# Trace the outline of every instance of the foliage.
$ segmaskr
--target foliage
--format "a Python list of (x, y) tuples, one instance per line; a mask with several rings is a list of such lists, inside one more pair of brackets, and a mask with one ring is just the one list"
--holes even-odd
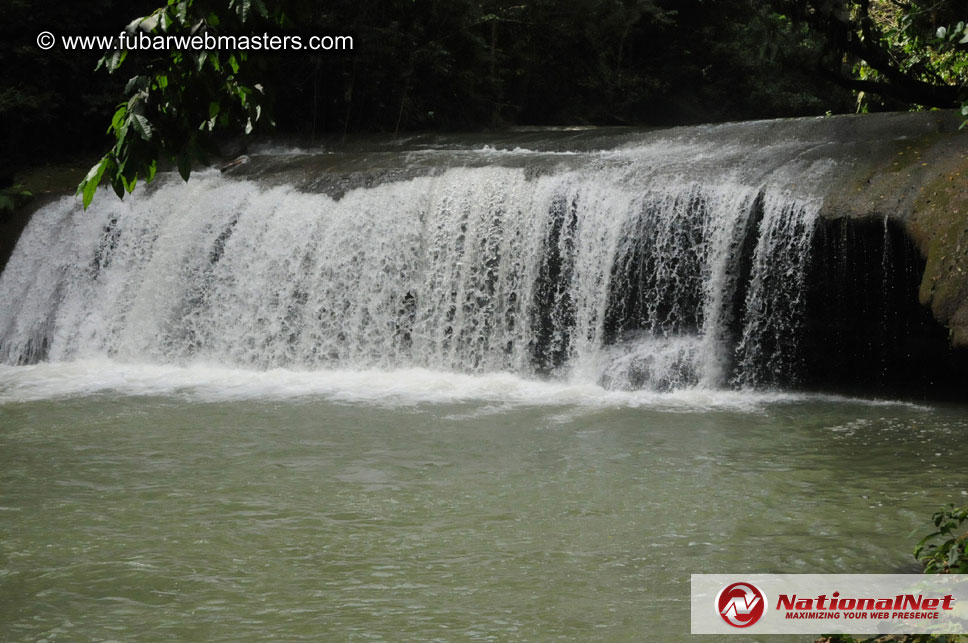
[[(18, 164), (67, 153), (110, 147), (80, 187), (86, 204), (101, 181), (123, 194), (170, 162), (186, 177), (193, 162), (206, 162), (226, 136), (240, 135), (270, 123), (269, 107), (280, 132), (306, 138), (363, 131), (461, 130), (524, 125), (655, 125), (839, 113), (860, 107), (865, 110), (956, 105), (965, 100), (966, 50), (963, 4), (955, 0), (461, 0), (275, 0), (103, 0), (93, 9), (68, 0), (9, 0), (9, 19), (0, 25), (0, 60), (9, 75), (0, 91), (0, 146), (19, 153), (0, 158), (0, 185), (11, 183)], [(100, 62), (110, 73), (89, 74), (100, 54), (56, 49), (40, 54), (32, 40), (38, 31), (53, 28), (57, 34), (110, 34), (119, 32), (131, 15), (145, 15), (127, 26), (129, 33), (177, 35), (206, 31), (239, 35), (297, 27), (304, 34), (352, 34), (356, 43), (351, 53), (309, 52), (278, 54), (234, 52), (112, 52)]]
[[(950, 10), (953, 5), (947, 2), (948, 10), (944, 10), (944, 3), (911, 2), (902, 4), (887, 4), (881, 0), (871, 10), (871, 19), (879, 28), (886, 46), (897, 61), (897, 66), (904, 74), (925, 82), (960, 88), (957, 98), (961, 100), (961, 114), (968, 118), (968, 35), (964, 20), (952, 22), (960, 16)], [(859, 61), (856, 67), (857, 73), (873, 79), (883, 78), (882, 74), (865, 61)]]
[[(114, 136), (114, 145), (89, 172), (78, 187), (86, 209), (101, 181), (109, 183), (119, 197), (132, 191), (140, 178), (148, 182), (154, 178), (159, 160), (168, 160), (174, 164), (183, 178), (187, 181), (194, 161), (206, 163), (216, 144), (216, 130), (240, 127), (247, 135), (263, 117), (264, 93), (261, 84), (248, 82), (239, 74), (248, 57), (244, 51), (188, 51), (168, 50), (141, 62), (139, 71), (128, 80), (125, 90), (128, 99), (116, 108), (108, 131)], [(147, 16), (132, 21), (125, 30), (132, 35), (197, 35), (223, 28), (235, 34), (244, 26), (250, 28), (256, 17), (269, 20), (269, 12), (261, 0), (229, 0), (227, 7), (214, 5), (203, 0), (168, 0), (168, 4)], [(113, 74), (119, 72), (128, 58), (128, 51), (120, 49), (106, 54), (98, 63)]]
[(135, 12), (149, 11), (159, 0), (100, 0), (96, 3), (56, 1), (39, 3), (32, 0), (3, 0), (3, 18), (0, 22), (0, 67), (3, 71), (0, 95), (0, 187), (12, 186), (18, 173), (34, 164), (56, 162), (68, 155), (75, 156), (78, 152), (104, 147), (103, 131), (110, 113), (124, 87), (123, 80), (108, 75), (91, 73), (101, 53), (93, 51), (65, 51), (59, 47), (42, 53), (35, 43), (36, 35), (45, 29), (61, 33), (118, 33)]
[[(949, 504), (938, 511), (931, 517), (937, 530), (921, 539), (914, 550), (914, 555), (924, 566), (925, 573), (968, 573), (968, 525), (965, 532), (959, 535), (956, 531), (968, 520), (968, 506), (956, 508), (954, 504)], [(939, 537), (944, 539), (937, 543)]]
[[(274, 114), (281, 130), (316, 137), (318, 132), (391, 131), (422, 129), (472, 129), (522, 124), (653, 124), (812, 114), (843, 110), (849, 103), (808, 77), (803, 62), (820, 43), (802, 27), (750, 0), (372, 0), (332, 0), (323, 7), (309, 0), (280, 0), (270, 12), (259, 0), (169, 0), (168, 5), (128, 25), (129, 33), (180, 34), (214, 30), (227, 34), (251, 33), (258, 24), (275, 31), (284, 23), (294, 24), (307, 33), (353, 34), (357, 44), (352, 54), (309, 53), (272, 56), (226, 52), (168, 52), (145, 60), (146, 51), (114, 52), (101, 61), (113, 75), (134, 65), (137, 69), (111, 122), (112, 149), (94, 166), (79, 188), (86, 207), (100, 182), (110, 183), (120, 197), (140, 180), (151, 180), (160, 162), (171, 161), (186, 178), (194, 161), (205, 162), (220, 132), (250, 132), (263, 120), (268, 102), (285, 107)], [(256, 81), (280, 78), (287, 80), (262, 86)]]
[(858, 110), (865, 111), (872, 105), (872, 94), (879, 97), (883, 106), (896, 108), (908, 106), (950, 108), (961, 104), (968, 117), (968, 39), (965, 31), (963, 2), (959, 0), (773, 0), (775, 8), (807, 23), (827, 43), (826, 52), (818, 61), (818, 66), (827, 78), (858, 93)]
[[(364, 131), (461, 130), (514, 125), (617, 124), (652, 125), (836, 113), (853, 110), (859, 90), (865, 110), (957, 104), (964, 85), (964, 25), (959, 26), (955, 0), (901, 2), (893, 0), (523, 0), (276, 0), (167, 0), (166, 6), (150, 12), (153, 0), (134, 0), (131, 11), (148, 12), (127, 26), (129, 34), (248, 34), (294, 27), (304, 34), (352, 34), (356, 43), (352, 53), (312, 52), (277, 54), (235, 52), (112, 52), (100, 62), (111, 74), (97, 74), (88, 90), (85, 58), (54, 50), (49, 64), (26, 45), (8, 53), (0, 41), (0, 59), (9, 70), (34, 65), (0, 92), (0, 126), (9, 126), (7, 149), (30, 147), (30, 131), (50, 134), (49, 150), (98, 140), (96, 136), (78, 134), (92, 123), (109, 122), (110, 148), (79, 187), (86, 206), (99, 183), (109, 183), (120, 196), (170, 162), (186, 177), (195, 162), (207, 162), (225, 136), (253, 132), (269, 122), (269, 106), (282, 133), (308, 137)], [(69, 32), (112, 33), (116, 30), (64, 0), (44, 4), (45, 21), (30, 25), (38, 30), (55, 23), (58, 13), (87, 28)], [(106, 114), (106, 99), (122, 91), (126, 101)], [(67, 71), (53, 83), (37, 82), (54, 68)], [(104, 0), (114, 16), (130, 10), (114, 5), (121, 0)], [(11, 0), (30, 20), (27, 0)]]
[(8, 215), (32, 200), (33, 194), (28, 190), (23, 189), (23, 185), (18, 185), (8, 189), (0, 190), (0, 215)]

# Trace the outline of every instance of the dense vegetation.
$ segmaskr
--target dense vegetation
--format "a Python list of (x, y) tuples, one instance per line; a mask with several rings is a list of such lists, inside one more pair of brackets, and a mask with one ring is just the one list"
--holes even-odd
[(11, 0), (0, 40), (0, 61), (8, 77), (0, 95), (0, 123), (5, 151), (0, 184), (22, 163), (86, 149), (112, 149), (94, 173), (122, 191), (152, 174), (157, 158), (182, 168), (216, 150), (221, 138), (275, 122), (277, 131), (310, 139), (366, 131), (493, 128), (512, 125), (615, 124), (651, 125), (918, 107), (952, 107), (967, 99), (968, 44), (959, 0), (537, 0), (289, 0), (264, 4), (258, 0), (169, 0), (166, 17), (133, 24), (131, 30), (180, 33), (204, 29), (227, 33), (351, 34), (355, 40), (353, 52), (287, 53), (252, 55), (131, 52), (125, 59), (109, 54), (97, 74), (93, 71), (102, 52), (39, 51), (33, 41), (38, 32), (116, 34), (138, 16), (148, 16), (165, 0), (106, 1), (95, 4)]

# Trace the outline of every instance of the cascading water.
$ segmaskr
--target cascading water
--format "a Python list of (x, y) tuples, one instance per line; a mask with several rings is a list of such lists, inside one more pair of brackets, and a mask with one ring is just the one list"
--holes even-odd
[[(866, 183), (872, 166), (890, 166), (931, 114), (766, 122), (658, 131), (572, 130), (422, 137), (311, 151), (262, 149), (225, 173), (203, 170), (186, 182), (167, 174), (121, 201), (104, 191), (86, 212), (70, 197), (37, 209), (0, 278), (0, 640), (434, 639), (688, 640), (690, 572), (766, 568), (770, 571), (898, 570), (929, 508), (968, 492), (953, 473), (968, 456), (965, 359), (950, 349), (948, 332), (917, 299), (927, 265), (901, 215), (870, 216), (885, 200)], [(911, 404), (896, 397), (932, 398), (944, 382), (954, 403)], [(934, 182), (940, 169), (916, 164)]]
[(122, 362), (186, 365), (200, 363), (255, 370), (279, 367), (296, 370), (422, 368), (467, 373), (501, 372), (599, 383), (609, 388), (660, 390), (784, 384), (796, 377), (796, 340), (803, 313), (803, 281), (820, 199), (809, 186), (830, 169), (829, 163), (797, 161), (803, 146), (723, 147), (668, 140), (626, 143), (613, 149), (585, 151), (445, 149), (398, 153), (395, 161), (411, 171), (365, 186), (314, 192), (258, 177), (224, 177), (211, 170), (195, 175), (187, 186), (169, 178), (121, 203), (102, 193), (87, 213), (67, 197), (36, 213), (0, 280), (0, 362), (15, 364), (106, 357)]

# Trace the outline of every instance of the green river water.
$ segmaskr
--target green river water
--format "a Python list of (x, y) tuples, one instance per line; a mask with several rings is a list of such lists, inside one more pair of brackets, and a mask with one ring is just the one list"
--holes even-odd
[(910, 551), (940, 503), (965, 501), (968, 417), (965, 407), (891, 404), (808, 397), (755, 398), (731, 406), (528, 404), (481, 401), (421, 403), (338, 401), (325, 397), (209, 401), (180, 394), (143, 396), (100, 393), (0, 404), (0, 640), (166, 640), (688, 640), (689, 636), (689, 576), (693, 573), (888, 573), (919, 571)]

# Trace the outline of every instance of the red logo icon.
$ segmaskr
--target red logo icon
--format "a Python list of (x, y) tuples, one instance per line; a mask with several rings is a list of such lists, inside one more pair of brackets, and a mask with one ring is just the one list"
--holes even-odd
[(722, 619), (732, 626), (739, 628), (749, 627), (757, 622), (762, 616), (765, 610), (766, 600), (763, 592), (753, 585), (745, 582), (738, 582), (730, 585), (721, 590), (716, 599), (717, 609)]

